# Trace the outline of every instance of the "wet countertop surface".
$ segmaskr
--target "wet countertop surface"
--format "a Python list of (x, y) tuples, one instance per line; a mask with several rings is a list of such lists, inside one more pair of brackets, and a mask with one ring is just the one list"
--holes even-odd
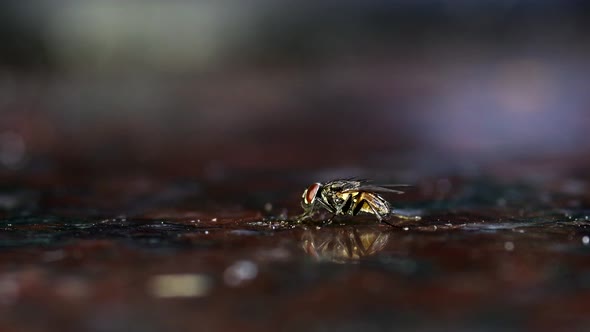
[(585, 330), (590, 321), (587, 314), (590, 301), (590, 215), (587, 177), (579, 176), (555, 176), (555, 172), (525, 170), (518, 174), (493, 172), (465, 175), (431, 175), (418, 178), (404, 195), (387, 196), (399, 214), (422, 216), (417, 222), (391, 218), (395, 228), (364, 217), (301, 225), (287, 221), (300, 212), (299, 201), (302, 190), (316, 179), (342, 173), (334, 171), (315, 174), (284, 172), (282, 176), (265, 176), (255, 173), (230, 177), (166, 179), (135, 175), (114, 176), (81, 180), (53, 187), (46, 178), (25, 178), (22, 185), (6, 186), (1, 195), (0, 272), (0, 326), (9, 331), (44, 331), (48, 326), (64, 331), (169, 331), (173, 330), (230, 331), (297, 331), (464, 330)]

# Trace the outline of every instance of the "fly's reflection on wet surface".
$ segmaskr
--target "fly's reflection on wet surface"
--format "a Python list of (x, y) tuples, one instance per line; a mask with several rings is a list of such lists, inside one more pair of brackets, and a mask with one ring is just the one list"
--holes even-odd
[(322, 228), (315, 230), (306, 230), (303, 234), (301, 241), (305, 252), (319, 261), (325, 260), (336, 262), (352, 262), (357, 261), (364, 257), (373, 255), (384, 249), (389, 239), (389, 235), (376, 227), (372, 228), (360, 227), (346, 227), (338, 229)]

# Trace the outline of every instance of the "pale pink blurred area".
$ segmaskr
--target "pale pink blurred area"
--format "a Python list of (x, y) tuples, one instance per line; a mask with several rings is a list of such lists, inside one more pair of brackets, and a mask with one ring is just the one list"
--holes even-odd
[(422, 163), (435, 168), (529, 159), (587, 161), (590, 94), (587, 6), (580, 2), (481, 2), (477, 4), (443, 1), (416, 3), (406, 1), (358, 3), (330, 1), (307, 3), (257, 0), (246, 3), (238, 1), (127, 1), (120, 3), (107, 1), (5, 2), (0, 29), (4, 51), (0, 61), (0, 167), (5, 173), (28, 169), (73, 172), (145, 169), (186, 175), (208, 173), (213, 164), (226, 169), (255, 169), (327, 167), (393, 167), (402, 160)]

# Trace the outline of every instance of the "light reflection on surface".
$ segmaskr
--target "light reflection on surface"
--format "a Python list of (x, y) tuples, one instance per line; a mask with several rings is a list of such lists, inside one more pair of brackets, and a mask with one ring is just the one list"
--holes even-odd
[(324, 228), (313, 230), (306, 230), (303, 234), (301, 240), (302, 247), (307, 254), (319, 261), (329, 261), (342, 263), (349, 262), (354, 262), (364, 257), (373, 255), (384, 249), (389, 239), (389, 234), (383, 232), (377, 227), (345, 227), (336, 229), (332, 228)]

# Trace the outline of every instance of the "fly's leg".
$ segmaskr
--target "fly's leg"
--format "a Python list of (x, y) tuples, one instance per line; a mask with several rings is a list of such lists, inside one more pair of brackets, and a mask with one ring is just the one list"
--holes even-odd
[(326, 222), (328, 224), (332, 224), (333, 219), (335, 218), (337, 214), (333, 214)]
[(331, 224), (336, 216), (341, 215), (346, 215), (348, 210), (351, 206), (353, 202), (353, 200), (352, 196), (349, 196), (348, 199), (341, 204), (339, 205), (334, 204), (335, 208), (333, 208), (326, 204), (326, 208), (332, 215), (326, 222), (327, 224)]
[(383, 219), (383, 218), (375, 209), (372, 205), (368, 204), (371, 209), (372, 210), (379, 221), (380, 222), (384, 223), (392, 227), (396, 227), (394, 225)]
[[(294, 221), (297, 223), (302, 223), (307, 220), (312, 219), (313, 214), (318, 211), (312, 210), (305, 212), (302, 214), (296, 217), (295, 217)], [(331, 224), (333, 220), (337, 215), (337, 213), (331, 211), (332, 215), (326, 222), (327, 224)]]
[(340, 213), (345, 215), (348, 214), (354, 203), (354, 200), (353, 195), (349, 195), (346, 201), (345, 201), (338, 207), (338, 211), (340, 211)]
[(296, 223), (301, 223), (306, 220), (311, 218), (312, 215), (314, 211), (312, 210), (305, 212), (302, 214), (296, 217), (295, 220)]

